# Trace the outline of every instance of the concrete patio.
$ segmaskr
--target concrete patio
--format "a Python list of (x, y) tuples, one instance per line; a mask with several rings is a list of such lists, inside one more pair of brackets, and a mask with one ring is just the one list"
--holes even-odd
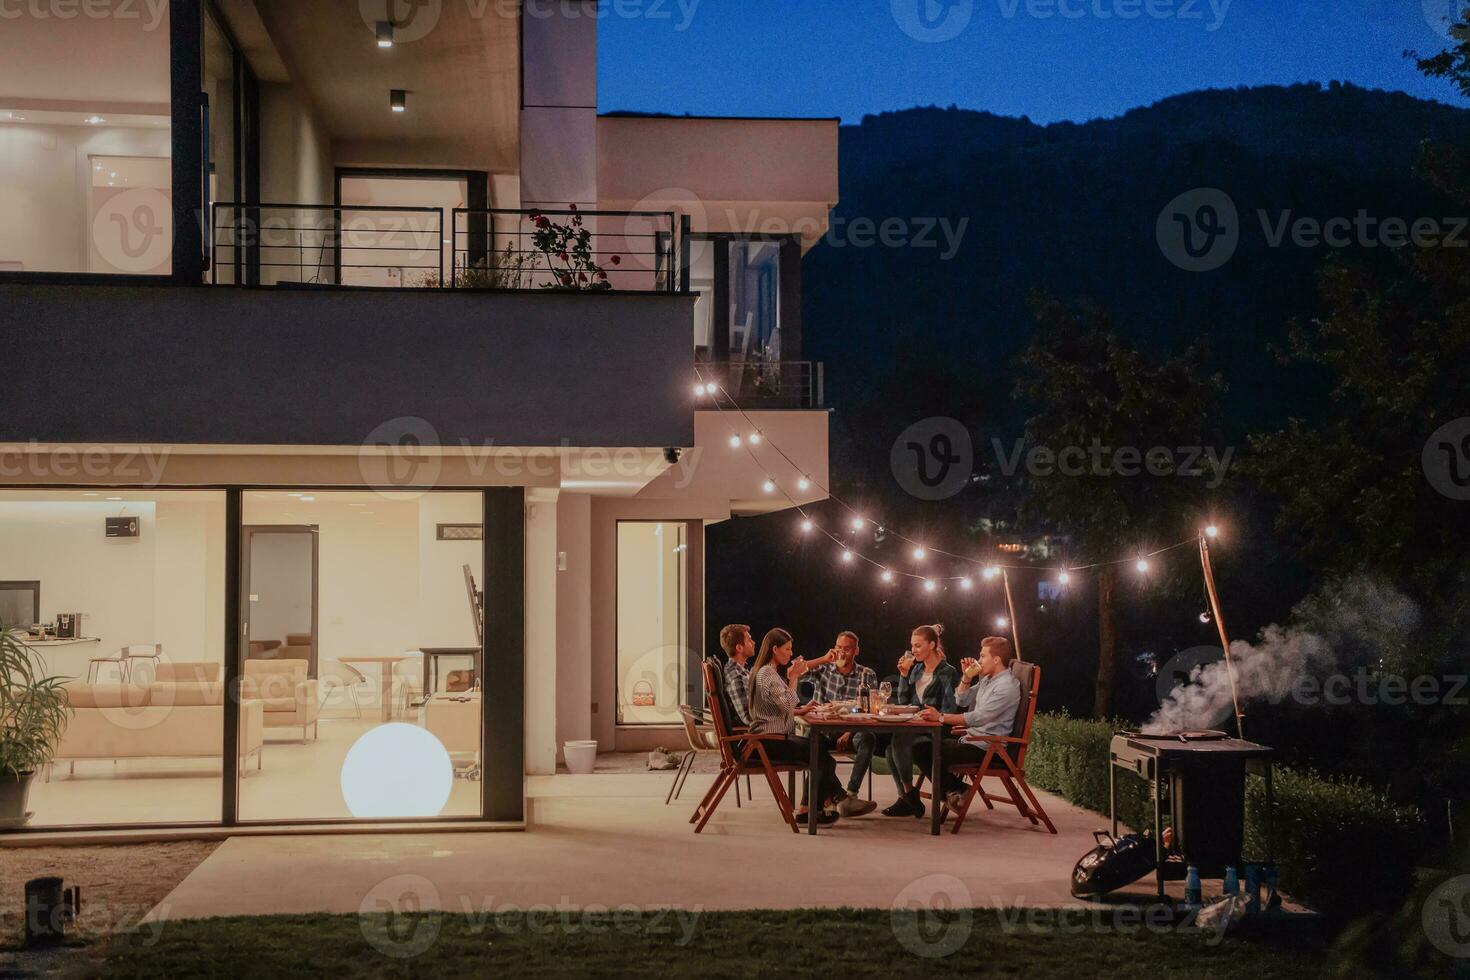
[[(663, 805), (672, 774), (614, 773), (529, 778), (527, 833), (438, 833), (368, 836), (270, 836), (230, 838), (155, 908), (150, 919), (327, 912), (352, 913), (389, 903), (466, 914), (538, 906), (565, 909), (630, 906), (717, 910), (814, 907), (888, 907), (902, 905), (1072, 907), (1067, 885), (1073, 864), (1093, 845), (1092, 832), (1106, 821), (1048, 794), (1039, 794), (1060, 833), (1053, 837), (1006, 808), (973, 811), (960, 835), (930, 836), (927, 820), (885, 818), (877, 813), (825, 828), (814, 838), (789, 832), (762, 787), (738, 809), (730, 794), (704, 833), (695, 836), (687, 817), (713, 777), (695, 773), (675, 805)], [(1143, 882), (1130, 894), (1146, 899), (1150, 883)], [(888, 788), (878, 785), (876, 799), (887, 802)]]

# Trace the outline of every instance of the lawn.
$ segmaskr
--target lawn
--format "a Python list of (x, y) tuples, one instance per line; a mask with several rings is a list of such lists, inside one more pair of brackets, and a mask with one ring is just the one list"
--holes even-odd
[(985, 909), (926, 913), (877, 911), (672, 913), (504, 910), (493, 913), (421, 913), (393, 918), (326, 915), (181, 921), (113, 937), (103, 969), (108, 977), (208, 975), (257, 976), (557, 976), (755, 977), (769, 974), (843, 977), (941, 975), (1191, 978), (1322, 978), (1328, 942), (1320, 925), (1298, 920), (1262, 924), (1248, 937), (1232, 935), (1222, 941), (1206, 931), (1147, 925), (1140, 912), (1076, 912), (1059, 922), (1059, 912)]

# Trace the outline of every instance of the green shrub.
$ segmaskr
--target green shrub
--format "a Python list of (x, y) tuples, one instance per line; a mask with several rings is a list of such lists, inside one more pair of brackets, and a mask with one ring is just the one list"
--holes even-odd
[[(1343, 918), (1398, 907), (1411, 889), (1418, 850), (1418, 814), (1413, 808), (1396, 805), (1385, 796), (1357, 781), (1329, 779), (1312, 772), (1276, 766), (1273, 773), (1276, 857), (1281, 891), (1327, 915)], [(1057, 794), (1076, 805), (1104, 814), (1108, 812), (1109, 742), (1121, 723), (1071, 717), (1064, 714), (1037, 714), (1026, 762), (1028, 781)], [(1152, 824), (1152, 807), (1145, 782), (1120, 772), (1117, 784), (1119, 820), (1140, 830)], [(1246, 855), (1265, 855), (1264, 780), (1252, 777), (1247, 784)]]

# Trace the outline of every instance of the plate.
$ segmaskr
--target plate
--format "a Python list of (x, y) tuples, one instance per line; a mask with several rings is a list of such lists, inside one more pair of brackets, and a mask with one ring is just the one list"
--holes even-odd
[(916, 713), (920, 710), (917, 706), (909, 705), (886, 705), (882, 713), (886, 715), (911, 715)]

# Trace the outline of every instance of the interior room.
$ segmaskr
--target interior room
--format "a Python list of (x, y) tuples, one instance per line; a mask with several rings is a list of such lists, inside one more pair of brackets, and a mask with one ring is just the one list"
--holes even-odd
[[(383, 817), (478, 816), (480, 809), (482, 510), (480, 493), (393, 494), (248, 490), (242, 495), (240, 676), (237, 816), (240, 821), (329, 820)], [(195, 823), (220, 821), (225, 745), (226, 500), (223, 491), (0, 490), (0, 608), (9, 611), (49, 675), (65, 678), (72, 713), (49, 770), (32, 786), (32, 826)]]

